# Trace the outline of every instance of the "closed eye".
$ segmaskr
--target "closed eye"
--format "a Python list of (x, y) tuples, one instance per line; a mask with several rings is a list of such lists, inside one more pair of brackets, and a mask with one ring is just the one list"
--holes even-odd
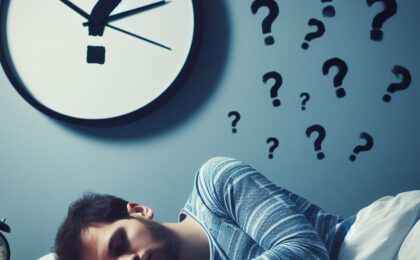
[(117, 257), (123, 255), (129, 248), (129, 244), (128, 240), (127, 235), (124, 228), (118, 228), (112, 235), (110, 241), (109, 239), (108, 248), (108, 253), (110, 257)]

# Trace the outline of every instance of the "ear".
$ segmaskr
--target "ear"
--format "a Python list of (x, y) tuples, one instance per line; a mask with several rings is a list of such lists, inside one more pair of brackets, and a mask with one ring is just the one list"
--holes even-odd
[(154, 215), (153, 210), (150, 208), (144, 205), (136, 203), (130, 202), (131, 203), (127, 203), (127, 208), (128, 214), (132, 217), (139, 218), (137, 217), (145, 218), (150, 220), (153, 219)]

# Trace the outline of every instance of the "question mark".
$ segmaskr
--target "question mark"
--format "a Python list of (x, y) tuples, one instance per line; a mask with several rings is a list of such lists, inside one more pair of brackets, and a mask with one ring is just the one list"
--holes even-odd
[[(325, 32), (325, 27), (322, 21), (318, 20), (314, 18), (312, 18), (308, 21), (308, 25), (317, 27), (317, 29), (315, 32), (309, 33), (305, 36), (305, 40), (309, 42), (310, 41), (313, 39), (321, 37)], [(306, 41), (305, 43), (303, 43), (301, 47), (306, 50), (307, 48), (308, 50), (309, 45)]]
[[(342, 82), (348, 71), (348, 67), (346, 63), (342, 60), (338, 58), (333, 58), (326, 61), (323, 66), (323, 74), (326, 75), (328, 74), (330, 69), (332, 66), (336, 66), (338, 69), (338, 74), (335, 76), (334, 81), (334, 86), (337, 87), (342, 85)], [(336, 91), (336, 95), (339, 99), (347, 95), (345, 89), (340, 87)]]
[[(89, 22), (89, 36), (102, 36), (104, 32), (105, 26), (104, 22), (111, 13), (118, 5), (122, 0), (99, 0), (94, 6), (90, 15)], [(90, 46), (90, 44), (87, 48), (87, 63), (105, 64), (105, 46)]]
[[(306, 136), (309, 138), (313, 132), (318, 132), (318, 136), (316, 139), (315, 144), (314, 142), (315, 151), (320, 151), (321, 149), (321, 145), (326, 136), (326, 132), (324, 128), (321, 125), (315, 124), (306, 129)], [(317, 155), (318, 160), (324, 159), (325, 158), (325, 154), (321, 151), (322, 152), (318, 152)]]
[[(403, 77), (402, 82), (397, 84), (397, 83), (392, 84), (391, 83), (387, 89), (388, 92), (392, 94), (393, 93), (397, 91), (400, 91), (408, 88), (411, 83), (411, 75), (409, 71), (404, 67), (397, 65), (395, 65), (392, 71), (397, 78), (401, 76)], [(388, 103), (391, 99), (391, 95), (387, 94), (383, 96), (383, 101)]]
[(305, 97), (302, 101), (302, 108), (301, 108), (303, 111), (306, 110), (305, 104), (306, 106), (307, 101), (309, 101), (310, 97), (310, 95), (308, 93), (304, 92), (305, 93), (301, 93), (300, 97), (303, 98), (301, 97)]
[(273, 102), (273, 106), (277, 107), (281, 105), (281, 103), (279, 99), (277, 98), (278, 96), (278, 92), (283, 82), (282, 77), (278, 72), (272, 71), (263, 75), (263, 82), (266, 84), (269, 79), (273, 79), (275, 80), (275, 84), (272, 87), (270, 91), (270, 94), (273, 99), (272, 104)]
[[(330, 6), (325, 7), (323, 10), (323, 16), (326, 17), (334, 17), (335, 15), (335, 9), (334, 7), (330, 5)], [(327, 2), (332, 2), (332, 0), (322, 0), (320, 1), (324, 3)]]
[(354, 162), (356, 159), (357, 158), (355, 154), (357, 154), (360, 152), (364, 151), (368, 151), (373, 147), (374, 143), (372, 136), (365, 132), (362, 132), (359, 137), (366, 140), (366, 144), (364, 145), (360, 145), (355, 147), (353, 151), (354, 155), (353, 153), (349, 158), (350, 160)]
[(397, 7), (397, 2), (394, 0), (367, 0), (367, 3), (370, 8), (375, 2), (382, 2), (385, 6), (384, 10), (380, 13), (376, 15), (372, 23), (371, 38), (372, 40), (377, 41), (381, 41), (383, 38), (383, 33), (381, 29), (385, 21), (391, 17), (396, 14), (398, 6)]
[(266, 140), (267, 144), (272, 143), (274, 143), (270, 146), (269, 153), (269, 159), (273, 159), (274, 157), (273, 153), (275, 149), (279, 146), (279, 142), (277, 138), (273, 137), (270, 137)]
[[(257, 13), (260, 8), (264, 6), (268, 8), (269, 9), (269, 13), (267, 17), (263, 20), (262, 24), (262, 28), (263, 34), (267, 34), (272, 32), (271, 31), (272, 24), (279, 14), (279, 8), (275, 0), (256, 0), (252, 3), (251, 8), (251, 10), (254, 15)], [(274, 37), (270, 35), (271, 36), (266, 36), (264, 41), (266, 45), (272, 45), (276, 42), (275, 41)]]
[(240, 112), (234, 111), (232, 111), (228, 113), (228, 117), (230, 118), (230, 117), (234, 116), (235, 118), (232, 123), (232, 133), (237, 133), (237, 131), (236, 126), (241, 117), (239, 113)]

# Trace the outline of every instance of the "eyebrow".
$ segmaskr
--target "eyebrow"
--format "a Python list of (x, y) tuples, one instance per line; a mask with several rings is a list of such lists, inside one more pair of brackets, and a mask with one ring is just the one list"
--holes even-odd
[(127, 243), (127, 237), (124, 228), (120, 227), (112, 234), (108, 244), (108, 255), (111, 257), (115, 257), (122, 253), (121, 251), (125, 250)]

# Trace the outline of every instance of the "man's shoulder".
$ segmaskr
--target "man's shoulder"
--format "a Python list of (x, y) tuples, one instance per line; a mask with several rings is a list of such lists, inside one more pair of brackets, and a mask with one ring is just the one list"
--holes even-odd
[(245, 180), (251, 180), (256, 175), (260, 175), (253, 167), (247, 164), (240, 160), (231, 157), (220, 156), (214, 157), (206, 161), (200, 168), (196, 176), (197, 186), (202, 192), (211, 193), (223, 194), (228, 186), (236, 186), (240, 183)]
[(198, 179), (205, 184), (215, 183), (220, 180), (225, 178), (230, 177), (232, 168), (240, 165), (245, 165), (242, 161), (231, 157), (221, 156), (216, 156), (218, 157), (213, 157), (208, 160), (202, 164), (197, 174)]
[[(220, 187), (220, 182), (216, 183), (216, 179), (223, 175), (230, 174), (224, 170), (226, 166), (239, 161), (233, 158), (224, 156), (216, 156), (218, 157), (213, 157), (205, 161), (199, 168), (195, 176), (193, 190), (184, 208), (193, 213), (191, 214), (199, 217), (207, 208), (213, 214), (218, 217), (225, 217), (226, 214), (223, 210), (223, 205), (221, 202), (223, 195), (222, 189)], [(199, 207), (204, 206), (204, 209)]]

